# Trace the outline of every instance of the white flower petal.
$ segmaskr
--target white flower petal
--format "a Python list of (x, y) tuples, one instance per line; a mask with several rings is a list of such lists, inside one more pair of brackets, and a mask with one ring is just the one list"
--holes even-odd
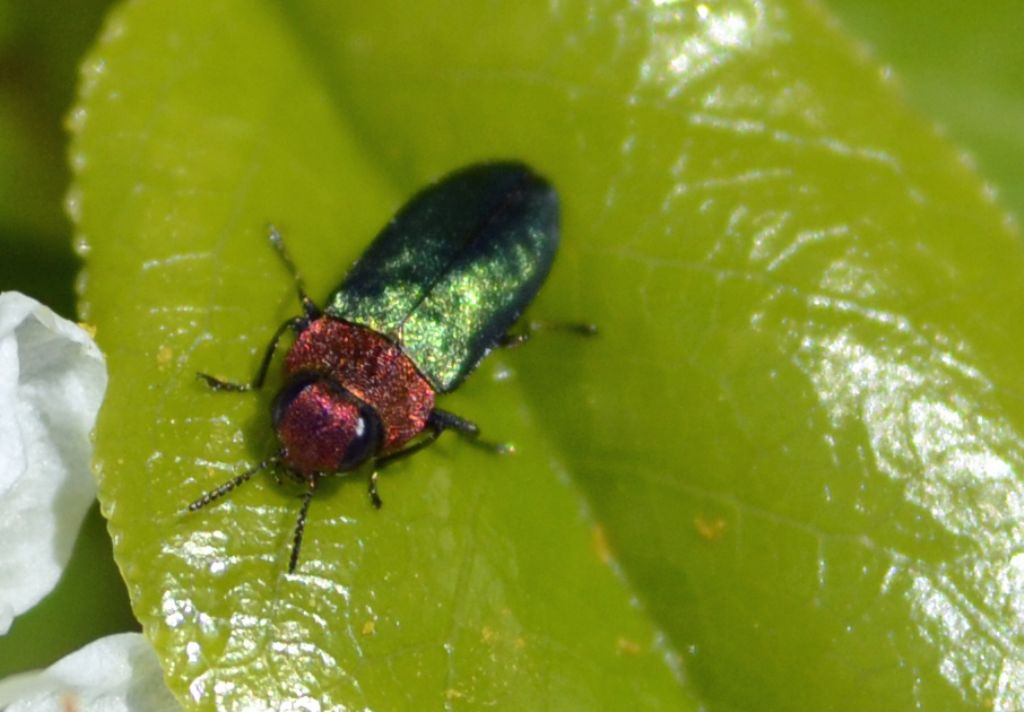
[(107, 383), (105, 360), (96, 345), (84, 330), (19, 292), (0, 293), (0, 543), (0, 636), (8, 630), (14, 617), (32, 607), (54, 587), (66, 563), (85, 512), (95, 496), (95, 486), (89, 468), (92, 450), (90, 436)]
[(22, 674), (0, 681), (0, 708), (7, 712), (133, 712), (175, 712), (182, 710), (163, 682), (158, 659), (149, 642), (139, 633), (123, 633), (99, 639), (60, 660), (46, 670)]

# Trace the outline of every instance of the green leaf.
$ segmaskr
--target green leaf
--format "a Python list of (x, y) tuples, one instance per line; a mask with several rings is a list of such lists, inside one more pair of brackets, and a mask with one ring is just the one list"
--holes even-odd
[(881, 0), (830, 0), (830, 4), (851, 29), (869, 38), (882, 60), (892, 63), (912, 105), (939, 122), (953, 139), (966, 145), (976, 156), (980, 173), (995, 182), (1002, 197), (1018, 216), (1024, 213), (1024, 173), (1019, 169), (1024, 160), (1024, 77), (1019, 68), (1024, 64), (1024, 44), (1020, 40), (1024, 19), (1021, 3), (1016, 0), (989, 0), (981, 13), (969, 4), (936, 3), (931, 0), (909, 0), (898, 3)]
[[(299, 571), (286, 574), (298, 502), (295, 488), (278, 487), (267, 474), (216, 505), (190, 515), (185, 505), (274, 449), (267, 411), (271, 394), (212, 394), (194, 375), (201, 369), (243, 380), (251, 375), (274, 328), (297, 309), (290, 280), (264, 237), (267, 220), (279, 223), (314, 295), (326, 295), (379, 227), (423, 180), (467, 157), (399, 177), (374, 155), (306, 52), (301, 25), (256, 4), (218, 3), (185, 11), (179, 3), (133, 3), (111, 18), (99, 47), (85, 66), (72, 162), (81, 167), (72, 199), (80, 210), (79, 235), (91, 245), (83, 309), (109, 357), (111, 384), (97, 439), (97, 468), (115, 547), (138, 616), (166, 663), (172, 690), (205, 706), (285, 705), (310, 697), (324, 705), (396, 708), (425, 703), (538, 707), (547, 704), (625, 705), (637, 699), (686, 706), (669, 650), (610, 564), (566, 471), (560, 445), (543, 431), (517, 373), (528, 353), (498, 357), (445, 405), (479, 422), (486, 432), (516, 443), (516, 457), (494, 458), (449, 438), (423, 455), (388, 469), (380, 485), (386, 506), (379, 512), (370, 507), (362, 475), (329, 483), (313, 503)], [(593, 344), (556, 337), (567, 359), (579, 359)]]
[[(83, 304), (109, 357), (111, 387), (97, 439), (101, 496), (136, 612), (165, 662), (172, 690), (202, 706), (318, 702), (325, 706), (694, 707), (745, 709), (1011, 708), (1024, 694), (1020, 659), (1019, 567), (1021, 380), (1014, 355), (1021, 339), (1020, 240), (952, 149), (905, 109), (874, 68), (821, 15), (801, 2), (522, 3), (490, 5), (296, 3), (281, 13), (239, 0), (194, 7), (149, 0), (116, 13), (86, 67), (73, 154), (80, 235), (92, 245)], [(265, 222), (280, 224), (314, 295), (326, 295), (379, 227), (419, 185), (464, 163), (496, 157), (526, 159), (559, 186), (564, 204), (564, 246), (534, 315), (595, 320), (603, 332), (591, 342), (548, 333), (520, 351), (498, 354), (444, 405), (518, 445), (516, 457), (495, 460), (451, 438), (385, 473), (380, 513), (369, 507), (361, 477), (339, 478), (314, 501), (300, 570), (285, 574), (297, 499), (263, 475), (215, 506), (185, 515), (186, 503), (273, 450), (266, 394), (210, 394), (195, 381), (196, 370), (245, 380), (274, 328), (296, 310), (290, 281), (263, 237)]]

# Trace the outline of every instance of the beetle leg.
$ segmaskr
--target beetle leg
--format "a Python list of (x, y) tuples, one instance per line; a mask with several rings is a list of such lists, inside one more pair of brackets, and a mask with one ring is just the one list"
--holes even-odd
[(428, 419), (428, 426), (440, 432), (449, 429), (454, 430), (468, 437), (475, 438), (479, 435), (479, 428), (476, 424), (453, 413), (439, 409), (434, 409), (431, 413)]
[(281, 337), (289, 328), (295, 331), (301, 331), (308, 323), (308, 319), (304, 317), (296, 317), (283, 322), (275, 332), (265, 352), (259, 368), (255, 377), (250, 383), (240, 383), (224, 381), (206, 373), (200, 372), (196, 375), (207, 383), (211, 389), (221, 391), (242, 392), (261, 388), (265, 380), (268, 369)]
[(427, 435), (414, 443), (404, 448), (383, 456), (375, 460), (376, 467), (383, 467), (395, 461), (409, 456), (425, 448), (436, 441), (443, 429), (433, 429)]
[(383, 467), (395, 461), (409, 456), (429, 446), (437, 440), (444, 428), (437, 428), (431, 425), (428, 420), (428, 426), (432, 429), (427, 435), (416, 442), (404, 448), (380, 457), (374, 461), (375, 468), (370, 477), (369, 484), (369, 493), (373, 506), (379, 509), (382, 505), (382, 501), (379, 495), (378, 486), (378, 470)]
[(435, 409), (428, 418), (427, 427), (430, 431), (422, 438), (404, 448), (387, 454), (375, 460), (375, 468), (369, 479), (369, 495), (374, 506), (379, 509), (382, 504), (378, 489), (378, 470), (397, 460), (403, 459), (433, 444), (445, 430), (453, 430), (465, 437), (471, 444), (497, 454), (505, 454), (514, 452), (514, 447), (506, 443), (494, 443), (479, 439), (479, 426), (448, 411)]
[(294, 279), (298, 295), (305, 316), (292, 318), (281, 324), (274, 334), (261, 362), (255, 378), (249, 383), (240, 383), (225, 381), (202, 372), (198, 374), (213, 390), (239, 392), (259, 389), (264, 383), (269, 366), (281, 336), (289, 329), (300, 333), (311, 321), (320, 317), (322, 313), (306, 292), (303, 279), (294, 264), (284, 244), (283, 237), (274, 225), (268, 226), (270, 240)]
[(322, 314), (320, 310), (306, 292), (304, 282), (284, 244), (283, 236), (272, 223), (268, 228), (270, 241), (293, 277), (299, 299), (308, 320), (314, 320)]
[(428, 426), (437, 430), (438, 434), (449, 429), (454, 430), (464, 437), (469, 443), (494, 453), (503, 454), (514, 452), (514, 447), (507, 443), (494, 443), (479, 438), (480, 430), (476, 424), (450, 412), (439, 409), (435, 409), (431, 414), (428, 421)]
[(530, 321), (523, 324), (523, 330), (515, 333), (507, 333), (498, 339), (496, 346), (503, 348), (516, 348), (530, 339), (533, 333), (540, 331), (546, 331), (550, 330), (567, 332), (582, 336), (595, 336), (598, 332), (596, 324), (585, 322), (539, 321)]
[(369, 495), (372, 503), (375, 508), (380, 509), (382, 505), (382, 501), (379, 495), (378, 486), (378, 471), (375, 469), (370, 476), (369, 481)]
[(496, 343), (496, 347), (501, 348), (516, 348), (529, 340), (531, 333), (530, 331), (523, 331), (525, 332), (511, 333), (507, 333), (498, 338)]

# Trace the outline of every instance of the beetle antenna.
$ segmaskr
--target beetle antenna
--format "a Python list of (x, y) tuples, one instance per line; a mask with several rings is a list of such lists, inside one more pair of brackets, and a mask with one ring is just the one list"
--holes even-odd
[(320, 316), (320, 310), (306, 292), (303, 279), (285, 246), (283, 237), (277, 228), (271, 224), (268, 228), (270, 240), (294, 279), (299, 299), (307, 318), (314, 319)]
[(254, 466), (248, 470), (222, 484), (188, 505), (188, 511), (196, 511), (219, 499), (247, 481), (256, 473), (276, 465), (280, 462), (281, 453), (277, 453)]

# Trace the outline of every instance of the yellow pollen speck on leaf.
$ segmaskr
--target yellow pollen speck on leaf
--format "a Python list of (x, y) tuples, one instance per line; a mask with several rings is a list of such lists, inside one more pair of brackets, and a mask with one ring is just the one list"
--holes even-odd
[(633, 655), (638, 655), (641, 651), (641, 645), (635, 641), (623, 637), (619, 637), (616, 642), (616, 649), (620, 654)]
[(609, 563), (612, 557), (611, 551), (604, 528), (599, 525), (593, 527), (592, 532), (592, 546), (600, 561), (605, 564)]
[(157, 364), (160, 369), (166, 368), (172, 361), (174, 354), (173, 349), (165, 344), (159, 347), (156, 356), (156, 360)]
[(727, 526), (726, 520), (722, 518), (708, 518), (701, 516), (694, 518), (694, 526), (699, 536), (707, 541), (714, 541), (720, 539), (723, 535)]

